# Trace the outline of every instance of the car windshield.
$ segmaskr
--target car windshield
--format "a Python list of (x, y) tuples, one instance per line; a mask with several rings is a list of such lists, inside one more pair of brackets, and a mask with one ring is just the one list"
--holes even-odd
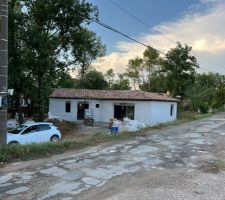
[(15, 128), (10, 131), (9, 132), (9, 133), (16, 134), (20, 133), (22, 131), (26, 128), (28, 127), (24, 125), (21, 125)]

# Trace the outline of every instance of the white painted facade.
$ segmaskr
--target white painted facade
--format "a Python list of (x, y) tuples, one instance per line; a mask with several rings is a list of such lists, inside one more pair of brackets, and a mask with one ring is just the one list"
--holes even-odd
[[(172, 121), (176, 120), (177, 116), (177, 102), (159, 101), (139, 101), (109, 100), (105, 100), (83, 99), (70, 99), (50, 98), (49, 103), (49, 112), (54, 116), (59, 116), (63, 119), (69, 121), (77, 121), (77, 105), (81, 102), (87, 102), (89, 105), (89, 109), (92, 109), (94, 114), (94, 122), (109, 122), (110, 118), (114, 118), (114, 104), (134, 104), (134, 119), (144, 123), (149, 126), (157, 125), (158, 124)], [(71, 107), (70, 112), (66, 112), (65, 106), (66, 102), (70, 102)], [(96, 107), (96, 104), (99, 104), (99, 108)]]

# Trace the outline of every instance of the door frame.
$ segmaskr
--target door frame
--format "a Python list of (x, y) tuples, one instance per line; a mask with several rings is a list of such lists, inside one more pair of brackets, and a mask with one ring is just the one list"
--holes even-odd
[[(89, 102), (85, 101), (81, 102), (77, 102), (77, 120), (83, 120), (84, 119), (85, 109), (89, 109), (89, 105), (90, 107)], [(83, 105), (83, 109), (80, 109), (81, 105)], [(81, 111), (83, 112), (79, 114), (79, 111)]]

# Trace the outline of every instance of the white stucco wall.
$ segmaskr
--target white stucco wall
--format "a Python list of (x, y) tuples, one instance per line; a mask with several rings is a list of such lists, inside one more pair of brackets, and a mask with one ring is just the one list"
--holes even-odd
[[(175, 102), (160, 102), (152, 101), (151, 104), (151, 117), (150, 124), (151, 126), (162, 123), (169, 122), (176, 120), (177, 114), (177, 103)], [(173, 112), (172, 116), (170, 116), (170, 111), (171, 105), (174, 105)]]
[[(77, 121), (77, 104), (84, 101), (89, 103), (89, 109), (93, 109), (94, 113), (94, 121), (99, 122), (109, 122), (110, 118), (114, 118), (114, 104), (123, 103), (135, 104), (135, 110), (134, 119), (144, 123), (149, 126), (152, 126), (157, 124), (171, 121), (176, 120), (177, 108), (177, 102), (173, 102), (141, 101), (125, 101), (103, 100), (96, 100), (64, 99), (49, 99), (49, 110), (53, 116), (60, 116), (62, 119), (70, 121)], [(65, 105), (66, 101), (71, 101), (71, 112), (66, 114), (65, 109)], [(174, 112), (172, 116), (170, 116), (170, 107), (172, 103), (174, 106)], [(99, 108), (96, 108), (96, 104), (99, 104)]]
[[(59, 116), (63, 119), (69, 121), (76, 121), (77, 119), (77, 100), (69, 99), (50, 99), (49, 102), (49, 112), (51, 112), (51, 115), (55, 116)], [(71, 103), (71, 111), (70, 113), (66, 113), (65, 110), (65, 103), (68, 101), (72, 102)]]

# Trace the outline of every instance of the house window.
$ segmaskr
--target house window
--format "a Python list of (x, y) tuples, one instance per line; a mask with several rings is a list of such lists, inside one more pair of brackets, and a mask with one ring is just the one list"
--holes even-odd
[(128, 118), (133, 120), (134, 119), (135, 107), (134, 105), (130, 104), (115, 104), (114, 107), (114, 118), (122, 120), (123, 118), (128, 117)]
[(99, 104), (96, 104), (96, 108), (99, 108)]
[(70, 113), (71, 111), (71, 102), (69, 101), (68, 100), (65, 104), (65, 112)]
[(175, 105), (171, 104), (170, 109), (170, 116), (173, 116), (174, 110), (174, 106)]

